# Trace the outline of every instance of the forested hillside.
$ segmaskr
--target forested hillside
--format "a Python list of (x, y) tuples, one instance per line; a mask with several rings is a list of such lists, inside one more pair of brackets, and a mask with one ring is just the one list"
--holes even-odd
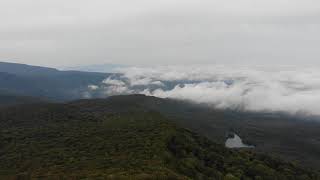
[(144, 108), (136, 101), (129, 101), (142, 96), (122, 96), (102, 100), (78, 101), (65, 104), (54, 104), (46, 103), (35, 105), (22, 105), (0, 109), (0, 179), (30, 178), (47, 179), (91, 179), (179, 179), (225, 179), (230, 180), (245, 179), (249, 180), (270, 179), (284, 180), (289, 179), (319, 179), (318, 175), (314, 172), (301, 168), (293, 163), (287, 163), (276, 158), (260, 154), (247, 150), (231, 150), (200, 135), (189, 130), (180, 127), (158, 112)]
[[(293, 161), (305, 166), (319, 170), (320, 164), (320, 124), (319, 117), (315, 117), (303, 115), (292, 115), (274, 112), (251, 112), (239, 110), (225, 109), (218, 109), (206, 104), (197, 104), (190, 102), (172, 99), (165, 99), (141, 95), (123, 96), (111, 97), (106, 100), (94, 100), (94, 104), (91, 105), (97, 108), (109, 106), (109, 104), (118, 104), (120, 108), (128, 103), (142, 108), (159, 112), (167, 118), (183, 127), (191, 129), (196, 132), (207, 137), (211, 140), (218, 143), (225, 143), (226, 132), (230, 131), (235, 131), (243, 140), (249, 144), (256, 145), (254, 151), (270, 154), (277, 156), (289, 161)], [(88, 101), (79, 101), (81, 102), (88, 103)]]

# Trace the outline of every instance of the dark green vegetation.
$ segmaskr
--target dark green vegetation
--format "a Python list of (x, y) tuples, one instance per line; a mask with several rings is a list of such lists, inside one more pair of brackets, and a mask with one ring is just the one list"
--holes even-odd
[[(132, 96), (130, 97), (122, 96), (123, 103), (135, 103), (146, 109), (153, 110), (159, 112), (166, 117), (183, 127), (191, 129), (196, 132), (207, 137), (214, 142), (221, 143), (225, 143), (226, 132), (231, 130), (236, 132), (247, 144), (251, 144), (256, 146), (255, 151), (270, 154), (281, 157), (283, 159), (296, 162), (305, 166), (319, 170), (320, 166), (320, 126), (319, 117), (296, 116), (292, 116), (284, 114), (274, 113), (256, 113), (231, 110), (216, 110), (205, 105), (197, 105), (182, 101), (141, 96)], [(117, 101), (120, 101), (121, 97), (117, 97)], [(101, 105), (105, 102), (101, 101)]]
[(28, 178), (49, 179), (86, 179), (126, 179), (130, 178), (135, 179), (221, 179), (230, 180), (245, 179), (249, 180), (270, 179), (299, 179), (304, 180), (320, 178), (316, 173), (300, 168), (292, 163), (286, 163), (277, 159), (245, 150), (230, 150), (219, 144), (213, 142), (204, 137), (178, 126), (166, 117), (155, 111), (145, 107), (151, 101), (157, 105), (159, 99), (132, 95), (134, 96), (123, 96), (111, 97), (105, 100), (83, 100), (65, 104), (51, 104), (25, 105), (4, 108), (0, 109), (0, 179)]
[(56, 69), (34, 66), (20, 64), (8, 63), (0, 62), (0, 95), (4, 94), (5, 95), (9, 94), (13, 96), (30, 96), (43, 98), (58, 101), (74, 100), (75, 99), (84, 98), (88, 89), (88, 85), (93, 84), (98, 84), (112, 74), (102, 73), (85, 72), (73, 71), (60, 71)]

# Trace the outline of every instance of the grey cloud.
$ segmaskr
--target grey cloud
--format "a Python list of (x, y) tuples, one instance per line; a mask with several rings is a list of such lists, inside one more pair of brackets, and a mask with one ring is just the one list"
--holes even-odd
[(304, 64), (312, 65), (318, 64), (320, 39), (319, 33), (320, 29), (320, 2), (312, 0), (276, 0), (265, 1), (261, 0), (210, 0), (197, 1), (193, 0), (171, 0), (157, 1), (151, 0), (89, 1), (83, 0), (55, 1), (47, 0), (35, 1), (27, 0), (22, 2), (15, 0), (5, 0), (0, 2), (0, 58), (7, 61), (13, 61), (40, 65), (61, 66), (71, 66), (85, 64), (114, 63), (135, 65), (170, 64), (194, 64), (198, 63), (219, 64)]

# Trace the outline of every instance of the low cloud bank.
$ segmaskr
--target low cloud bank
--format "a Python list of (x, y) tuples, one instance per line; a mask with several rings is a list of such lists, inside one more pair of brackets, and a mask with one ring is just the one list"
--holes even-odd
[(320, 69), (312, 68), (284, 67), (256, 67), (224, 66), (162, 66), (160, 67), (130, 67), (118, 69), (119, 75), (107, 78), (100, 85), (90, 86), (90, 93), (98, 92), (105, 96), (120, 94), (142, 94), (165, 98), (173, 98), (192, 101), (198, 103), (204, 103), (217, 108), (223, 108), (240, 109), (250, 111), (276, 111), (292, 113), (305, 113), (315, 115), (320, 115), (320, 111), (318, 107), (320, 103)]

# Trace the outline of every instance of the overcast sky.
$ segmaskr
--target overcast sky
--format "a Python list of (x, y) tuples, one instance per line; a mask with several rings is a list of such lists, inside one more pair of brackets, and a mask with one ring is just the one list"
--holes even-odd
[(140, 65), (189, 64), (259, 64), (320, 65), (320, 0), (314, 0), (174, 0), (22, 0), (0, 0), (0, 61), (16, 62), (59, 67), (92, 64), (112, 63), (117, 64)]

